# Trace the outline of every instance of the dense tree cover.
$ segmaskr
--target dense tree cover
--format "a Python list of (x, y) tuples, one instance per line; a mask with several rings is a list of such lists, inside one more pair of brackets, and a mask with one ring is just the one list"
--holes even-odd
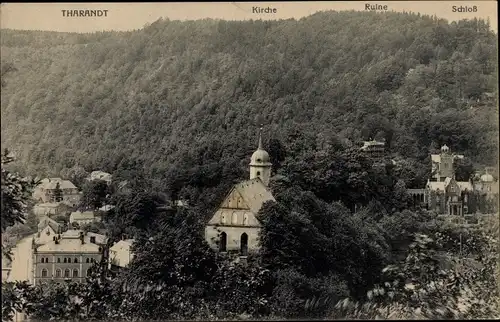
[[(2, 236), (8, 228), (21, 225), (25, 223), (27, 219), (29, 204), (31, 197), (32, 190), (37, 183), (36, 181), (26, 178), (22, 178), (18, 173), (10, 171), (7, 166), (15, 160), (8, 150), (4, 150), (1, 156), (1, 224)], [(2, 255), (8, 258), (10, 257), (9, 248), (2, 243)], [(33, 219), (31, 215), (29, 225), (25, 227), (28, 230), (33, 230)], [(24, 230), (22, 234), (27, 233)]]
[[(111, 241), (134, 237), (134, 257), (128, 270), (113, 275), (100, 263), (86, 285), (71, 284), (50, 288), (4, 284), (6, 315), (14, 308), (41, 319), (112, 320), (329, 317), (333, 316), (362, 318), (396, 314), (408, 317), (420, 308), (423, 317), (484, 317), (499, 313), (492, 308), (498, 297), (497, 288), (485, 295), (479, 291), (492, 283), (499, 258), (491, 255), (499, 230), (472, 229), (444, 222), (428, 211), (408, 211), (406, 188), (421, 187), (428, 176), (428, 155), (445, 143), (455, 151), (470, 155), (472, 163), (487, 164), (495, 160), (497, 127), (493, 122), (495, 102), (487, 97), (495, 90), (496, 42), (485, 21), (475, 20), (449, 24), (434, 18), (395, 13), (326, 12), (299, 20), (231, 22), (206, 20), (193, 22), (159, 21), (139, 31), (123, 33), (72, 34), (2, 31), (2, 51), (18, 70), (7, 73), (2, 108), (2, 142), (20, 145), (18, 153), (31, 172), (64, 173), (79, 179), (94, 168), (114, 173), (109, 203), (116, 206), (103, 217)], [(237, 264), (231, 257), (212, 251), (203, 237), (203, 225), (233, 183), (248, 177), (248, 157), (256, 147), (257, 124), (266, 123), (265, 141), (274, 169), (270, 186), (277, 201), (266, 203), (258, 216), (263, 226), (260, 238), (262, 251)], [(357, 141), (370, 138), (385, 139), (395, 162), (377, 167), (356, 148)], [(92, 208), (100, 203), (104, 188), (96, 184), (83, 188)], [(457, 302), (476, 298), (487, 304), (487, 311), (472, 303), (459, 313)], [(461, 177), (471, 175), (468, 163), (457, 164)], [(169, 201), (188, 198), (191, 207), (177, 207)], [(14, 131), (8, 122), (16, 122), (23, 131)], [(479, 263), (480, 267), (461, 260), (465, 257)], [(454, 282), (456, 286), (449, 293), (444, 286)]]
[[(224, 173), (228, 181), (245, 175), (246, 158), (255, 146), (257, 125), (265, 123), (265, 137), (283, 141), (294, 128), (308, 133), (321, 145), (332, 137), (351, 146), (368, 137), (385, 139), (392, 153), (420, 169), (428, 168), (428, 153), (445, 143), (454, 150), (470, 156), (475, 164), (492, 164), (497, 158), (496, 91), (496, 38), (485, 21), (475, 19), (450, 23), (432, 17), (398, 13), (347, 12), (323, 12), (298, 20), (232, 22), (211, 20), (185, 22), (160, 20), (139, 31), (84, 34), (3, 30), (1, 39), (2, 59), (2, 144), (15, 149), (27, 171), (42, 175), (66, 173), (77, 165), (85, 171), (100, 169), (113, 173), (118, 170), (125, 173), (135, 166), (160, 189), (176, 192), (179, 178), (198, 167), (200, 176), (192, 175), (192, 179), (217, 188)], [(282, 158), (275, 140), (268, 143), (276, 160)], [(197, 189), (188, 189), (184, 194), (193, 195), (201, 194)], [(281, 161), (274, 161), (277, 170)]]

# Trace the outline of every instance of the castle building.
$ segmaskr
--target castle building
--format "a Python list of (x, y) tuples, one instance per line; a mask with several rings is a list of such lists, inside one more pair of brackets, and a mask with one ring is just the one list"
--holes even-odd
[(454, 176), (454, 159), (463, 159), (465, 156), (457, 154), (452, 154), (450, 148), (446, 145), (441, 146), (441, 154), (431, 154), (432, 166), (432, 181), (444, 181), (446, 178), (450, 177), (450, 178)]
[(472, 206), (474, 187), (471, 181), (459, 181), (455, 180), (454, 160), (464, 158), (463, 155), (452, 154), (449, 146), (443, 145), (440, 154), (431, 154), (432, 166), (432, 174), (425, 187), (423, 197), (421, 193), (417, 199), (425, 204), (428, 209), (436, 211), (439, 214), (445, 215), (462, 216), (475, 211)]
[(262, 136), (260, 130), (257, 150), (252, 154), (249, 166), (249, 180), (241, 182), (233, 186), (220, 205), (218, 209), (205, 228), (205, 238), (211, 247), (221, 252), (233, 252), (238, 253), (242, 256), (246, 256), (249, 252), (257, 250), (259, 246), (258, 238), (261, 226), (256, 217), (258, 212), (266, 201), (276, 201), (268, 188), (271, 172), (271, 165), (269, 155), (262, 147)]

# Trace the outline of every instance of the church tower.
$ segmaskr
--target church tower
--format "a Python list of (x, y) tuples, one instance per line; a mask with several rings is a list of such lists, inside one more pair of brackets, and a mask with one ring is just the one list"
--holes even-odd
[(269, 155), (262, 147), (262, 128), (260, 128), (259, 135), (258, 143), (258, 147), (256, 151), (252, 154), (251, 158), (250, 167), (250, 179), (260, 178), (264, 185), (268, 186), (271, 173), (271, 165)]

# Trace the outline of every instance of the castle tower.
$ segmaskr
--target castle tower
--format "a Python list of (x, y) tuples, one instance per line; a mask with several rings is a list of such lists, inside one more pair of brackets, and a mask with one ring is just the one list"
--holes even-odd
[(271, 173), (271, 165), (269, 155), (262, 147), (262, 128), (260, 128), (259, 133), (258, 146), (257, 150), (253, 153), (251, 157), (250, 168), (250, 179), (260, 178), (264, 185), (268, 186)]
[(448, 146), (444, 145), (441, 148), (441, 152), (440, 157), (441, 161), (439, 165), (439, 177), (440, 175), (439, 181), (444, 181), (447, 177), (452, 178), (454, 177), (454, 170), (453, 165), (454, 157), (451, 152)]

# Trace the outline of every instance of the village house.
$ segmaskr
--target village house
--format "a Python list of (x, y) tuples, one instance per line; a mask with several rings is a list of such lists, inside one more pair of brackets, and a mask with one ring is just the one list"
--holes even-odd
[(43, 203), (34, 205), (33, 210), (34, 214), (38, 216), (55, 216), (63, 214), (71, 209), (72, 208), (62, 202), (56, 202), (54, 203)]
[(34, 241), (35, 245), (42, 245), (52, 241), (54, 236), (61, 234), (63, 229), (63, 225), (46, 216), (40, 219), (38, 226), (38, 231), (35, 236)]
[(69, 219), (70, 224), (76, 223), (80, 226), (91, 223), (101, 221), (101, 220), (100, 216), (96, 216), (96, 214), (92, 211), (88, 211), (80, 212), (82, 211), (71, 212)]
[(109, 250), (109, 268), (112, 270), (120, 270), (128, 266), (128, 265), (135, 255), (132, 251), (132, 247), (134, 240), (132, 239), (127, 239), (125, 240), (121, 240), (113, 245)]
[(258, 237), (261, 226), (256, 217), (257, 213), (266, 201), (276, 201), (268, 188), (271, 172), (271, 165), (269, 155), (262, 147), (261, 133), (259, 137), (258, 147), (251, 157), (250, 168), (250, 179), (236, 184), (229, 192), (222, 202), (212, 218), (208, 223), (205, 229), (205, 238), (211, 247), (221, 252), (239, 252), (240, 256), (246, 256), (249, 251), (254, 251), (258, 249)]
[[(42, 203), (51, 203), (62, 202), (69, 206), (74, 207), (78, 205), (82, 197), (82, 193), (78, 191), (77, 187), (69, 180), (64, 180), (60, 178), (47, 178), (42, 180), (40, 184), (35, 188), (33, 193), (33, 197), (37, 202)], [(61, 200), (57, 200), (57, 189), (61, 189)]]
[(383, 159), (385, 155), (385, 142), (381, 141), (371, 140), (369, 141), (365, 141), (364, 140), (363, 145), (360, 149), (365, 155), (367, 157), (375, 162), (382, 162)]

